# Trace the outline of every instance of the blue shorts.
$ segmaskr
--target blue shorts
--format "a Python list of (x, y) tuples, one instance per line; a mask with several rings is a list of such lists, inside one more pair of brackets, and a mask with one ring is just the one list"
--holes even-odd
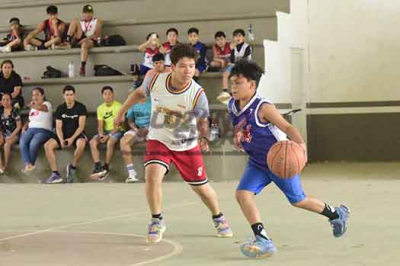
[(275, 175), (269, 170), (264, 170), (257, 166), (253, 163), (250, 160), (244, 172), (240, 182), (236, 190), (245, 190), (250, 191), (257, 195), (261, 192), (263, 188), (270, 184), (273, 181), (285, 195), (291, 204), (297, 203), (304, 200), (306, 196), (302, 188), (300, 177), (299, 175), (292, 178), (286, 179), (279, 178)]
[(141, 64), (140, 67), (140, 76), (145, 76), (149, 70), (153, 69)]
[(200, 72), (198, 73), (203, 73), (206, 69), (207, 68), (206, 65), (198, 65), (197, 67), (196, 65), (196, 69)]
[[(119, 131), (113, 134), (110, 134), (110, 132), (106, 131), (105, 130), (104, 135), (110, 135), (110, 137), (112, 137), (118, 140), (120, 140), (123, 136), (125, 132), (121, 131)], [(98, 138), (99, 136), (98, 134), (93, 137), (94, 139), (95, 137)]]

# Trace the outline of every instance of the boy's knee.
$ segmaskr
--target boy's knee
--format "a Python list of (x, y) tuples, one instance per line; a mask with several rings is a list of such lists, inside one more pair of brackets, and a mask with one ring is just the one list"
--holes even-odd
[(298, 208), (302, 208), (304, 206), (305, 200), (300, 200), (302, 201), (295, 202), (291, 202), (291, 205), (294, 207)]
[(97, 147), (97, 138), (92, 138), (89, 143), (90, 147), (93, 148)]
[[(53, 146), (51, 141), (47, 141), (44, 145), (45, 150), (48, 151), (52, 150), (53, 149), (52, 145)], [(34, 142), (33, 140), (32, 142)]]

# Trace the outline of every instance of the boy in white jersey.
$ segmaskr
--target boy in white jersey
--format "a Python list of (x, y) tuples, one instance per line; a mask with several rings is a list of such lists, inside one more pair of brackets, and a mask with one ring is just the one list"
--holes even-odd
[(164, 176), (168, 173), (171, 161), (175, 164), (182, 177), (200, 197), (211, 212), (214, 224), (217, 230), (218, 237), (232, 237), (232, 233), (225, 218), (220, 211), (215, 191), (208, 183), (203, 161), (201, 151), (208, 151), (208, 119), (209, 113), (207, 99), (203, 89), (192, 79), (195, 72), (196, 50), (188, 44), (179, 44), (171, 51), (172, 73), (156, 73), (145, 79), (141, 87), (134, 91), (125, 102), (115, 122), (120, 124), (124, 119), (124, 114), (130, 107), (138, 102), (149, 93), (152, 100), (152, 113), (148, 136), (146, 156), (144, 160), (145, 164), (146, 194), (147, 200), (152, 216), (151, 222), (148, 228), (147, 243), (155, 243), (161, 241), (162, 235), (166, 228), (161, 212), (162, 198), (161, 184)]
[(90, 49), (97, 44), (97, 39), (102, 37), (102, 28), (103, 24), (102, 20), (94, 17), (94, 11), (92, 5), (86, 5), (83, 7), (82, 20), (75, 19), (72, 21), (67, 34), (67, 42), (71, 45), (76, 45), (81, 48), (81, 67), (79, 72), (80, 76), (85, 76), (86, 70), (85, 72), (86, 63), (88, 58), (88, 54)]

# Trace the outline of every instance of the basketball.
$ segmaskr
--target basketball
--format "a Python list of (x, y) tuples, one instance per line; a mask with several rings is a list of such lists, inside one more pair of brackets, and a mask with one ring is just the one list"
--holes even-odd
[(306, 159), (303, 148), (295, 142), (291, 141), (279, 141), (272, 146), (269, 151), (267, 155), (267, 163), (270, 170), (277, 176), (281, 178), (291, 178), (299, 174), (304, 167), (306, 162)]

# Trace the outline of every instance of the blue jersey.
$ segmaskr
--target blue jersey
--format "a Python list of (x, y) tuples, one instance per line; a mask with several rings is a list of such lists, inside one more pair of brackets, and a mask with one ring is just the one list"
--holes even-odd
[(242, 145), (246, 153), (251, 157), (248, 159), (262, 169), (268, 169), (266, 156), (269, 150), (276, 142), (287, 139), (286, 134), (281, 131), (278, 127), (270, 123), (265, 123), (260, 120), (258, 115), (260, 108), (263, 104), (273, 104), (256, 94), (246, 106), (241, 111), (237, 101), (235, 101), (233, 97), (229, 102), (228, 106), (235, 132), (241, 131), (244, 133), (244, 137), (241, 142)]
[(196, 68), (201, 72), (203, 72), (206, 68), (207, 63), (206, 60), (206, 47), (203, 43), (199, 42), (198, 42), (194, 45), (191, 46), (194, 47), (198, 55), (198, 58), (196, 62)]
[(147, 127), (149, 127), (151, 115), (151, 98), (148, 96), (145, 103), (138, 103), (136, 104), (128, 110), (127, 114), (127, 118), (133, 120), (136, 125), (140, 128)]

